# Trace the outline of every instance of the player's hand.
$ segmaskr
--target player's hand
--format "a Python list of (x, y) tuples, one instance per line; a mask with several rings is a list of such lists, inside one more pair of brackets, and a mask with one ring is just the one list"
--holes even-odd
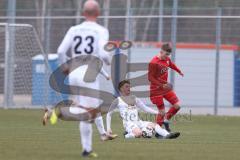
[(166, 90), (171, 90), (173, 88), (171, 84), (169, 83), (165, 84), (163, 84), (163, 89)]
[(70, 70), (68, 65), (62, 65), (61, 70), (62, 68), (62, 72), (66, 75), (68, 75)]
[(184, 76), (184, 75), (182, 72), (178, 74), (181, 75), (183, 78)]

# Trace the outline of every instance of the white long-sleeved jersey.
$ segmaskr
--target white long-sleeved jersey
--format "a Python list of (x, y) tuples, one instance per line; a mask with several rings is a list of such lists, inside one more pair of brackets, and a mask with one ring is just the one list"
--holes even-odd
[(107, 126), (107, 130), (110, 130), (111, 128), (111, 116), (115, 109), (119, 108), (120, 115), (123, 121), (123, 125), (124, 127), (126, 126), (128, 122), (136, 122), (140, 121), (138, 114), (138, 108), (141, 109), (146, 112), (153, 114), (158, 114), (158, 111), (154, 110), (147, 106), (138, 98), (134, 96), (128, 96), (126, 97), (119, 97), (114, 100), (111, 105), (108, 113), (107, 114), (106, 120)]

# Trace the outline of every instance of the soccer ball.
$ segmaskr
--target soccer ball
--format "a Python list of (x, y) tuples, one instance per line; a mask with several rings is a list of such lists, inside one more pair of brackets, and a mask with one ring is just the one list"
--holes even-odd
[(145, 138), (151, 138), (153, 136), (154, 132), (153, 128), (151, 127), (144, 127), (142, 130), (142, 136)]

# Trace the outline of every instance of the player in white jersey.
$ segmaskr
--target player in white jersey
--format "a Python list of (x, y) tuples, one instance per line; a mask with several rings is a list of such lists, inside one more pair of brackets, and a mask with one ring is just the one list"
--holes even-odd
[[(101, 59), (106, 65), (110, 65), (110, 59), (108, 53), (104, 50), (104, 46), (108, 41), (109, 37), (109, 33), (107, 29), (100, 25), (96, 23), (97, 18), (100, 13), (99, 3), (93, 0), (89, 0), (84, 3), (83, 14), (86, 20), (82, 23), (78, 25), (71, 27), (67, 32), (65, 36), (58, 49), (59, 58), (61, 65), (67, 61), (67, 52), (70, 48), (72, 54), (72, 58), (80, 56), (88, 55), (95, 56)], [(99, 81), (97, 76), (96, 81), (88, 82), (84, 80), (87, 68), (87, 66), (83, 65), (72, 71), (69, 75), (69, 84), (75, 86), (80, 86), (94, 89), (99, 90)], [(92, 153), (92, 124), (88, 122), (81, 121), (79, 125), (82, 145), (83, 149), (82, 156), (91, 156), (96, 157), (97, 155)], [(101, 101), (97, 97), (95, 98), (79, 95), (75, 95), (73, 99), (76, 104), (80, 106), (95, 108), (99, 107)], [(109, 138), (113, 138), (109, 134), (108, 136), (104, 128), (102, 116), (99, 114), (95, 120), (95, 123), (101, 135), (102, 140), (105, 140)], [(62, 69), (66, 74), (71, 70), (71, 66), (64, 65)], [(100, 72), (109, 80), (107, 73), (103, 70)], [(77, 113), (83, 110), (80, 108), (72, 111)]]
[(158, 111), (154, 110), (147, 106), (138, 98), (130, 94), (130, 83), (128, 80), (124, 80), (119, 83), (119, 84), (118, 88), (120, 92), (121, 96), (115, 99), (111, 105), (106, 119), (107, 123), (107, 129), (109, 133), (112, 133), (111, 126), (111, 116), (114, 110), (118, 108), (120, 113), (120, 115), (123, 121), (123, 126), (126, 132), (125, 138), (137, 138), (142, 136), (145, 137), (143, 134), (143, 129), (145, 132), (145, 129), (150, 130), (157, 133), (163, 137), (161, 138), (170, 139), (177, 138), (180, 134), (179, 132), (171, 133), (170, 133), (166, 130), (162, 128), (157, 124), (149, 121), (143, 121), (139, 118), (138, 113), (138, 108), (141, 109), (146, 112), (153, 114), (158, 114)]

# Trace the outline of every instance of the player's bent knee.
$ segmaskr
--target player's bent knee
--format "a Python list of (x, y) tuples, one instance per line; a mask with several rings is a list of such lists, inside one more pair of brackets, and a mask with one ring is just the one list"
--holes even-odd
[(134, 134), (136, 138), (140, 138), (142, 136), (142, 132), (139, 128), (135, 128), (134, 130), (133, 128), (133, 134)]
[(140, 138), (142, 136), (142, 132), (141, 132), (136, 135), (135, 136), (136, 138)]
[(180, 109), (181, 107), (179, 103), (177, 103), (172, 106), (176, 108), (176, 109)]
[(163, 116), (165, 115), (165, 110), (159, 110), (159, 114)]
[(151, 122), (147, 125), (147, 127), (154, 128), (156, 124)]

